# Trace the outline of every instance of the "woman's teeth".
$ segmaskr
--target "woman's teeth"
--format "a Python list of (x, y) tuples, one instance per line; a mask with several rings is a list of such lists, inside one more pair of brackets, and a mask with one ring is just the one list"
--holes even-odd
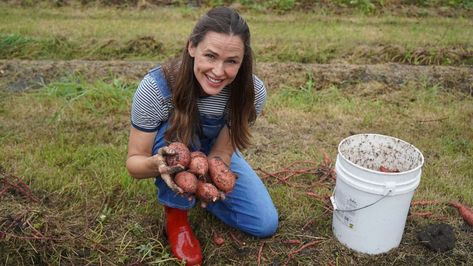
[(208, 80), (212, 82), (213, 83), (219, 83), (223, 81), (220, 79), (214, 79), (208, 76), (207, 75)]

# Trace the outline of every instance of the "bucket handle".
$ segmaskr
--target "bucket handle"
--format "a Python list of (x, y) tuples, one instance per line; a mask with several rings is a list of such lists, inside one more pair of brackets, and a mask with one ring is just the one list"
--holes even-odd
[(367, 208), (379, 202), (383, 199), (390, 195), (393, 191), (395, 186), (395, 184), (390, 182), (387, 184), (386, 185), (386, 189), (382, 196), (383, 197), (381, 197), (372, 203), (369, 204), (362, 207), (357, 208), (353, 209), (339, 209), (335, 201), (335, 189), (334, 189), (331, 197), (330, 198), (331, 203), (333, 207), (334, 211), (349, 212), (357, 211), (363, 209)]

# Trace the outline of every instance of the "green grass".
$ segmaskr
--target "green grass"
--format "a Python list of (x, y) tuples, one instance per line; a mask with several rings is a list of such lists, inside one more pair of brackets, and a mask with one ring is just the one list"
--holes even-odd
[[(8, 193), (2, 197), (2, 224), (8, 224), (12, 215), (21, 221), (27, 221), (53, 239), (43, 246), (39, 241), (7, 238), (7, 242), (0, 242), (4, 263), (15, 261), (55, 264), (65, 263), (80, 264), (89, 263), (124, 264), (136, 262), (177, 264), (170, 255), (162, 233), (162, 212), (155, 200), (155, 190), (152, 180), (134, 181), (127, 173), (125, 167), (130, 101), (137, 84), (126, 84), (115, 78), (89, 83), (76, 76), (70, 76), (49, 84), (38, 90), (23, 93), (2, 91), (0, 102), (0, 161), (5, 172), (22, 177), (42, 203), (24, 204), (20, 196)], [(368, 132), (392, 135), (410, 142), (420, 149), (426, 158), (421, 183), (415, 194), (415, 198), (443, 201), (458, 200), (473, 206), (472, 179), (473, 99), (465, 94), (436, 86), (413, 83), (397, 89), (362, 83), (354, 90), (333, 85), (317, 90), (312, 76), (308, 74), (305, 84), (299, 87), (291, 86), (270, 91), (265, 113), (254, 126), (255, 144), (244, 153), (255, 168), (271, 172), (279, 170), (296, 161), (320, 162), (325, 152), (335, 162), (336, 148), (340, 140), (354, 133)], [(324, 241), (311, 252), (301, 253), (289, 261), (300, 264), (356, 261), (358, 263), (387, 263), (394, 259), (405, 265), (412, 260), (420, 263), (431, 256), (431, 252), (422, 247), (415, 239), (415, 232), (422, 226), (435, 221), (447, 222), (459, 230), (461, 221), (454, 209), (441, 205), (428, 206), (414, 211), (433, 211), (432, 218), (409, 218), (401, 247), (385, 256), (359, 256), (342, 247), (333, 237), (331, 231), (331, 214), (324, 211), (322, 202), (307, 196), (303, 189), (284, 185), (267, 176), (265, 181), (278, 209), (281, 221), (278, 233), (265, 241), (263, 263), (288, 261), (286, 255), (296, 247), (284, 244), (284, 240), (297, 239), (306, 243), (318, 237)], [(262, 242), (227, 227), (197, 207), (191, 213), (191, 222), (202, 242), (204, 253), (210, 263), (235, 265), (254, 262), (254, 257)], [(438, 254), (432, 262), (452, 265), (456, 262), (471, 259), (467, 249), (471, 242), (471, 233), (466, 232), (458, 238), (458, 246), (453, 253)], [(312, 175), (301, 175), (291, 179), (292, 184), (306, 185), (318, 179)], [(210, 241), (214, 232), (222, 234), (227, 242), (221, 248)], [(323, 197), (331, 194), (332, 184), (310, 190)], [(24, 224), (18, 231), (12, 231), (17, 235), (30, 235), (32, 229)], [(230, 236), (230, 231), (245, 242), (245, 246), (236, 247)], [(409, 252), (416, 249), (416, 256)]]
[[(242, 11), (252, 30), (254, 50), (259, 61), (277, 62), (327, 63), (340, 60), (356, 63), (396, 62), (413, 64), (472, 65), (473, 29), (470, 19), (429, 16), (420, 18), (400, 16), (369, 16), (357, 14), (346, 16), (320, 12), (303, 13), (299, 12), (292, 12), (278, 16), (252, 11)], [(145, 10), (102, 8), (87, 8), (83, 10), (67, 7), (57, 9), (33, 7), (19, 8), (3, 5), (0, 14), (0, 58), (7, 59), (19, 58), (24, 59), (135, 59), (162, 60), (180, 52), (193, 25), (204, 9), (169, 8), (163, 7), (155, 9)], [(276, 35), (274, 29), (278, 29)]]
[[(30, 145), (31, 151), (27, 153), (28, 157), (33, 156), (25, 171), (33, 171), (41, 177), (43, 181), (48, 180), (53, 183), (48, 183), (46, 187), (58, 188), (64, 185), (62, 181), (50, 173), (51, 169), (55, 173), (61, 173), (61, 177), (67, 179), (71, 178), (74, 182), (79, 181), (85, 176), (103, 175), (117, 178), (109, 181), (126, 184), (129, 177), (123, 168), (124, 152), (126, 148), (123, 143), (127, 140), (127, 134), (119, 130), (128, 129), (125, 119), (128, 115), (128, 103), (135, 88), (134, 86), (125, 85), (116, 80), (111, 84), (100, 82), (88, 84), (78, 80), (52, 83), (40, 91), (24, 95), (26, 102), (18, 103), (22, 106), (32, 108), (28, 110), (21, 110), (19, 116), (29, 117), (33, 115), (38, 118), (29, 122), (38, 127), (38, 134)], [(27, 131), (16, 134), (15, 138), (28, 139), (31, 133)], [(12, 150), (9, 156), (23, 156), (20, 150)], [(102, 128), (101, 133), (93, 132), (96, 127)], [(100, 167), (103, 165), (114, 165), (108, 169)], [(12, 115), (8, 109), (4, 115)], [(45, 169), (44, 175), (37, 169)], [(1, 141), (8, 147), (8, 141)], [(112, 183), (104, 184), (110, 187)], [(33, 102), (29, 105), (27, 101)]]

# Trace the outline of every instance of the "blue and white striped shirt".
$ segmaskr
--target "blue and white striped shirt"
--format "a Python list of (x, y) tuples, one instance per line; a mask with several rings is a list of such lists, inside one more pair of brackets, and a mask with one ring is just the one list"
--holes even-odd
[[(167, 121), (172, 108), (172, 103), (170, 99), (167, 100), (163, 97), (154, 80), (148, 73), (141, 82), (133, 98), (131, 113), (131, 122), (134, 127), (140, 130), (148, 132), (153, 132), (157, 130), (161, 123)], [(219, 94), (206, 97), (199, 98), (198, 103), (198, 109), (201, 114), (215, 116), (221, 116), (224, 114), (226, 105), (230, 95), (230, 87), (225, 87)], [(258, 77), (253, 76), (255, 89), (255, 106), (257, 115), (261, 114), (266, 100), (267, 94), (264, 84)]]

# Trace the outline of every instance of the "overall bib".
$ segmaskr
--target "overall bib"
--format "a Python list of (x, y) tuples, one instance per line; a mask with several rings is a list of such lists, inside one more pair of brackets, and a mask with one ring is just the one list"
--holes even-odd
[[(214, 203), (209, 203), (206, 209), (218, 218), (228, 225), (243, 231), (257, 237), (264, 237), (271, 236), (276, 231), (278, 224), (278, 213), (266, 188), (261, 180), (243, 157), (239, 151), (235, 151), (231, 159), (230, 168), (238, 177), (233, 191), (227, 194), (225, 200), (220, 200)], [(208, 155), (221, 129), (225, 124), (225, 116), (216, 116), (200, 115), (201, 133), (197, 143), (191, 148), (194, 150), (199, 150)], [(187, 197), (179, 195), (170, 189), (160, 177), (157, 177), (155, 181), (157, 188), (157, 197), (159, 202), (164, 205), (175, 208), (184, 209), (189, 209), (193, 207), (196, 202), (195, 198), (189, 201)], [(171, 99), (171, 92), (168, 87), (162, 69), (159, 67), (153, 69), (149, 72), (150, 76), (154, 79), (161, 93), (166, 100)], [(152, 151), (153, 155), (157, 153), (158, 149), (166, 145), (164, 135), (169, 125), (167, 121), (159, 126)]]

